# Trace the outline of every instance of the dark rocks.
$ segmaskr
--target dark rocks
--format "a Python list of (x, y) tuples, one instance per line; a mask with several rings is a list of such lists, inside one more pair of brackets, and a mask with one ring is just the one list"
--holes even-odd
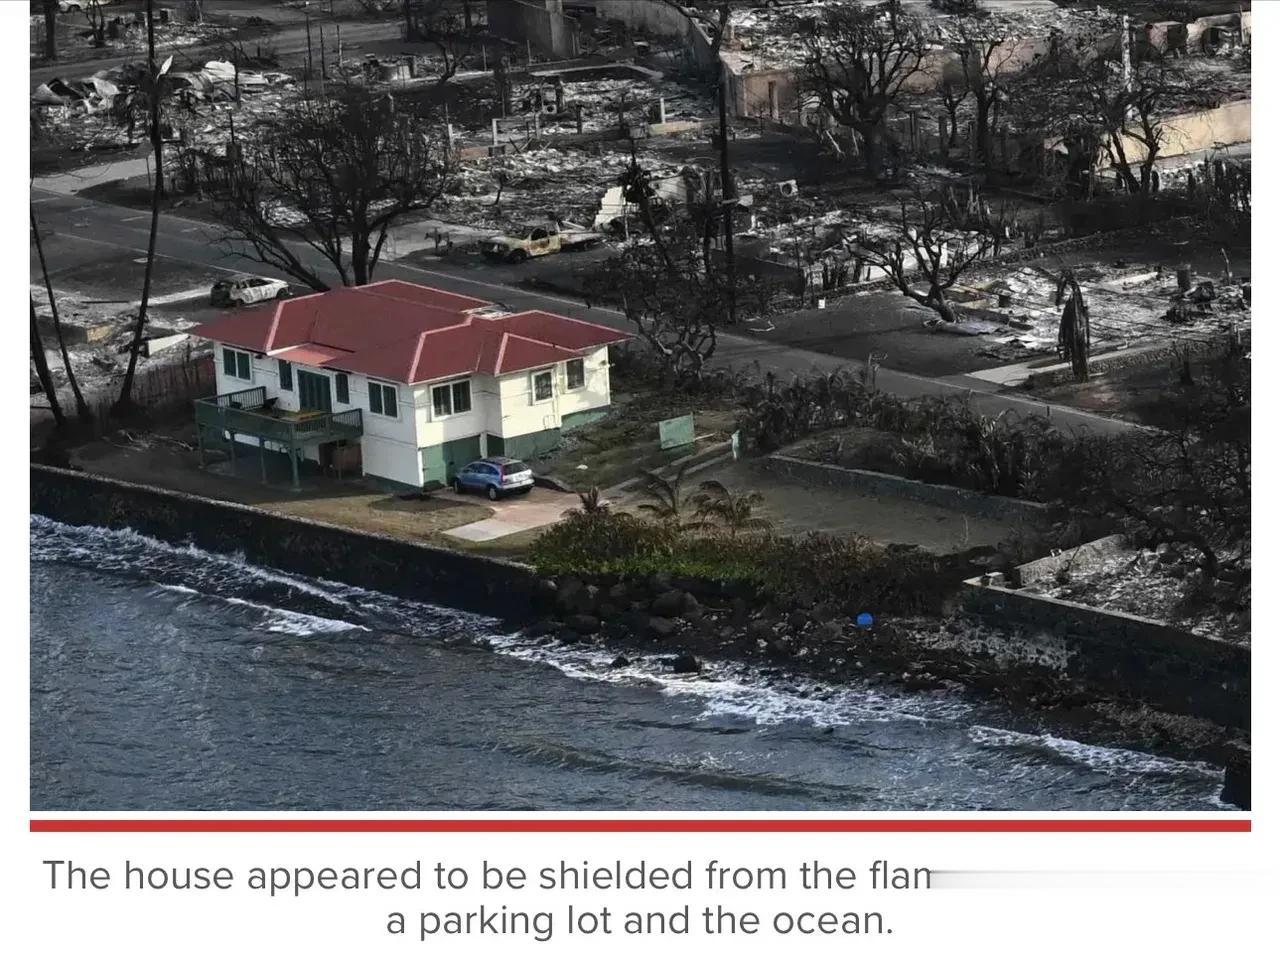
[(668, 663), (673, 673), (700, 673), (703, 665), (699, 659), (691, 654), (683, 653), (669, 659)]
[(787, 618), (787, 623), (793, 631), (802, 631), (811, 621), (811, 616), (806, 612), (801, 610), (797, 610), (790, 613)]
[(1251, 810), (1251, 768), (1247, 759), (1242, 762), (1229, 762), (1224, 771), (1224, 784), (1220, 796), (1221, 800), (1244, 810)]
[(607, 595), (610, 601), (620, 606), (624, 606), (630, 601), (631, 592), (627, 584), (620, 582), (609, 588)]
[(833, 644), (841, 642), (844, 638), (844, 631), (839, 622), (821, 622), (812, 634), (812, 638), (816, 641), (823, 644)]
[(791, 650), (790, 646), (786, 640), (780, 638), (767, 642), (765, 649), (765, 653), (771, 658), (778, 659), (785, 659), (791, 657)]
[(654, 615), (664, 617), (672, 617), (681, 615), (687, 610), (697, 606), (696, 599), (684, 591), (671, 589), (664, 592), (657, 596), (653, 601), (650, 608)]
[(558, 592), (557, 585), (552, 579), (542, 579), (535, 584), (532, 597), (534, 609), (547, 610), (555, 608)]
[(587, 613), (593, 608), (593, 599), (586, 586), (580, 579), (571, 576), (565, 578), (559, 585), (556, 591), (555, 605), (560, 611), (572, 613)]
[(556, 633), (562, 626), (562, 624), (552, 619), (544, 619), (536, 622), (526, 630), (529, 635), (535, 637), (549, 635)]
[(601, 624), (600, 619), (593, 615), (580, 613), (570, 616), (566, 621), (566, 626), (575, 632), (584, 635), (590, 635), (599, 631)]
[(625, 668), (631, 664), (631, 660), (624, 655), (618, 655), (610, 664), (610, 668), (613, 669)]
[(653, 616), (648, 619), (647, 626), (650, 633), (658, 638), (666, 638), (675, 634), (678, 628), (676, 623), (671, 619), (657, 616)]

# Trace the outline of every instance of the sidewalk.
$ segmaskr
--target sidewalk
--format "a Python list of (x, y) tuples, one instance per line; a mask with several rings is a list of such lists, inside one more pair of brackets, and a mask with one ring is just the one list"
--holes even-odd
[(72, 196), (84, 189), (134, 177), (147, 176), (150, 169), (150, 157), (139, 157), (129, 159), (117, 160), (45, 177), (34, 178), (31, 183), (32, 188), (62, 195)]

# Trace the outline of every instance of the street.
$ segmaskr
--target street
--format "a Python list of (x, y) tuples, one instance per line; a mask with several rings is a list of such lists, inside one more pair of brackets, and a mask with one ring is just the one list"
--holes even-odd
[[(132, 209), (33, 188), (32, 198), (43, 236), (48, 236), (46, 253), (56, 287), (59, 274), (111, 255), (145, 256), (150, 216)], [(379, 265), (376, 278), (398, 278), (496, 301), (515, 308), (560, 312), (630, 332), (632, 326), (620, 312), (602, 307), (587, 308), (581, 301), (515, 286), (517, 269), (471, 257), (463, 263), (444, 260), (428, 268), (400, 262), (385, 262)], [(1066, 407), (1050, 406), (1031, 398), (992, 392), (989, 383), (963, 376), (931, 378), (880, 367), (876, 381), (878, 388), (900, 396), (945, 395), (968, 396), (974, 407), (991, 416), (1009, 409), (1020, 414), (1049, 414), (1058, 425), (1101, 432), (1121, 432), (1134, 428), (1129, 423)], [(273, 273), (257, 262), (228, 252), (219, 241), (220, 231), (216, 226), (166, 213), (159, 220), (157, 249), (160, 256), (173, 263), (206, 271), (210, 284), (219, 273)], [(821, 353), (785, 347), (755, 337), (720, 332), (714, 363), (720, 367), (743, 368), (757, 364), (761, 370), (783, 375), (841, 368), (858, 368), (858, 363)], [(318, 253), (299, 245), (300, 258), (336, 281), (336, 275)], [(32, 258), (32, 282), (39, 281), (38, 267)]]

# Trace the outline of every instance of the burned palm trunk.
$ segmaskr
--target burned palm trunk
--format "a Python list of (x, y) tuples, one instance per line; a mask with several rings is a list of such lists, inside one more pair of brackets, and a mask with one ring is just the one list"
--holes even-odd
[(58, 430), (66, 426), (66, 419), (59, 402), (48, 365), (43, 343), (39, 330), (34, 299), (30, 297), (30, 346), (32, 359), (41, 388), (45, 395)]
[(1061, 317), (1058, 341), (1058, 355), (1071, 363), (1073, 373), (1077, 382), (1086, 382), (1089, 377), (1089, 365), (1090, 331), (1087, 305), (1074, 274), (1069, 272), (1060, 280), (1054, 304), (1061, 304), (1065, 292), (1067, 297)]
[(33, 237), (49, 303), (55, 333), (68, 381), (73, 393), (78, 419), (84, 424), (92, 421), (92, 414), (84, 398), (72, 365), (63, 334), (56, 302), (44, 254), (33, 206), (30, 210), (30, 219)]
[(163, 70), (157, 68), (155, 56), (155, 41), (153, 0), (148, 0), (146, 8), (148, 43), (148, 63), (151, 82), (150, 101), (150, 124), (155, 163), (149, 235), (140, 304), (129, 349), (129, 359), (119, 396), (112, 409), (117, 413), (126, 414), (134, 410), (132, 393), (138, 360), (142, 348), (155, 258), (159, 212), (164, 193), (163, 166), (163, 141), (160, 126), (160, 101)]

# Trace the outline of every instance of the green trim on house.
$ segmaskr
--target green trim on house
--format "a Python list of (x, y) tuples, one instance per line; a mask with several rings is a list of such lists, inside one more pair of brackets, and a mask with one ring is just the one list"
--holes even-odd
[(556, 428), (535, 432), (515, 437), (505, 437), (502, 442), (504, 452), (500, 454), (493, 453), (491, 448), (490, 455), (503, 455), (518, 459), (532, 458), (547, 453), (554, 449), (560, 444), (561, 430)]
[(420, 448), (420, 454), (424, 484), (432, 482), (446, 483), (446, 462), (444, 458), (442, 444)]
[(457, 471), (469, 463), (481, 458), (481, 436), (477, 435), (449, 441), (432, 446), (420, 448), (420, 453), (424, 484), (433, 481), (445, 484), (449, 483)]
[(481, 436), (477, 435), (445, 442), (441, 446), (446, 467), (446, 481), (451, 480), (457, 472), (470, 463), (481, 458)]
[(605, 406), (588, 410), (573, 412), (561, 417), (561, 432), (568, 432), (603, 418), (609, 412), (609, 407)]
[(505, 455), (505, 442), (503, 437), (488, 432), (486, 442), (487, 456), (496, 456)]

